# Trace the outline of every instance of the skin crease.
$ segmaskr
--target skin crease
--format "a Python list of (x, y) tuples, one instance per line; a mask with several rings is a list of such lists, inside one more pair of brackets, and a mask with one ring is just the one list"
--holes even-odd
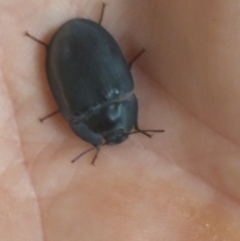
[(90, 165), (94, 152), (89, 153), (74, 164), (69, 163), (73, 158), (91, 146), (74, 135), (61, 115), (56, 115), (41, 124), (37, 119), (57, 109), (47, 83), (44, 66), (45, 54), (44, 47), (24, 36), (25, 30), (48, 44), (55, 30), (70, 18), (82, 17), (98, 21), (101, 10), (101, 2), (92, 0), (39, 1), (35, 0), (27, 1), (19, 0), (13, 1), (1, 0), (0, 59), (0, 198), (0, 233), (4, 240), (32, 241), (79, 240), (85, 241), (94, 240), (185, 241), (214, 241), (240, 241), (240, 191), (239, 187), (240, 175), (240, 133), (239, 129), (240, 117), (239, 105), (240, 99), (240, 74), (239, 70), (240, 56), (240, 7), (237, 1), (145, 0), (141, 1), (108, 0), (102, 24), (116, 38), (128, 61), (142, 49), (146, 48), (146, 53), (134, 63), (132, 69), (135, 85), (135, 91), (139, 100), (139, 126), (144, 129), (165, 129), (165, 133), (156, 134), (150, 139), (140, 134), (130, 136), (128, 140), (120, 145), (103, 147), (96, 162), (96, 167)]

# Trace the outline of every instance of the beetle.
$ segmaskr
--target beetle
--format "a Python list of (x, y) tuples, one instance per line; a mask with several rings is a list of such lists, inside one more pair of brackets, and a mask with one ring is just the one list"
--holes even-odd
[[(46, 44), (27, 33), (27, 36), (46, 46), (46, 72), (49, 85), (59, 110), (42, 119), (43, 120), (56, 113), (60, 112), (69, 124), (75, 134), (85, 141), (93, 145), (93, 148), (89, 149), (72, 160), (73, 163), (84, 154), (96, 148), (96, 152), (91, 164), (94, 164), (101, 146), (104, 145), (115, 145), (124, 142), (130, 134), (137, 133), (142, 133), (149, 137), (148, 132), (162, 132), (165, 130), (141, 130), (138, 126), (138, 103), (137, 98), (133, 92), (134, 86), (133, 79), (130, 71), (132, 63), (144, 53), (143, 49), (129, 64), (125, 59), (120, 48), (115, 40), (107, 30), (101, 26), (105, 5), (103, 4), (100, 21), (97, 23), (87, 19), (76, 19), (70, 20), (61, 26), (53, 36), (49, 44)], [(135, 131), (131, 132), (134, 126)]]

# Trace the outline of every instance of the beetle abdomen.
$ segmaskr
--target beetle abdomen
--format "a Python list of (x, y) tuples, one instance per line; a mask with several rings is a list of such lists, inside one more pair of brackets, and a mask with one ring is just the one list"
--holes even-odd
[(128, 66), (118, 45), (112, 36), (102, 27), (98, 24), (92, 21), (84, 19), (74, 19), (66, 23), (56, 32), (47, 49), (47, 75), (50, 86), (56, 101), (59, 106), (60, 110), (66, 119), (69, 120), (77, 113), (83, 113), (91, 108), (106, 102), (113, 101), (123, 97), (133, 90), (133, 80)]

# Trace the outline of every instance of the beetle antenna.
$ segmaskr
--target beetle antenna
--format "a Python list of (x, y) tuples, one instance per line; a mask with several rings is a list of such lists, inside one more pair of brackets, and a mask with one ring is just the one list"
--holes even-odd
[[(70, 162), (74, 163), (75, 162), (81, 157), (87, 153), (97, 148), (95, 147), (93, 147), (85, 151), (76, 157)], [(96, 159), (95, 156), (93, 160)], [(98, 147), (97, 150), (99, 150)], [(95, 155), (96, 157), (96, 154)]]
[(32, 39), (33, 40), (46, 47), (48, 47), (48, 45), (35, 37), (31, 35), (27, 32), (25, 32), (25, 35)]
[(106, 142), (105, 142), (99, 147), (95, 147), (95, 146), (89, 149), (88, 149), (76, 157), (71, 161), (72, 163), (76, 162), (79, 158), (91, 151), (95, 149), (96, 149), (96, 152), (94, 157), (91, 163), (93, 165), (95, 165), (95, 160), (97, 159), (100, 149), (101, 146), (106, 145)]
[(95, 148), (97, 149), (94, 157), (91, 163), (91, 165), (95, 165), (95, 160), (97, 159), (100, 149), (101, 148)]
[(149, 137), (150, 139), (152, 135), (148, 134), (148, 132), (155, 133), (165, 132), (165, 130), (143, 130), (137, 129), (134, 131), (126, 134), (129, 134), (127, 135), (141, 133)]

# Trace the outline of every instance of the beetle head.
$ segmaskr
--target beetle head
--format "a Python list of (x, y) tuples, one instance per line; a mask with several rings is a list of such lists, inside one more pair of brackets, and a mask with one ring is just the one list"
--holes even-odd
[(113, 131), (104, 136), (104, 138), (106, 142), (107, 145), (114, 145), (119, 144), (123, 142), (128, 138), (128, 134), (126, 133), (125, 133), (123, 129), (118, 130), (114, 131)]

